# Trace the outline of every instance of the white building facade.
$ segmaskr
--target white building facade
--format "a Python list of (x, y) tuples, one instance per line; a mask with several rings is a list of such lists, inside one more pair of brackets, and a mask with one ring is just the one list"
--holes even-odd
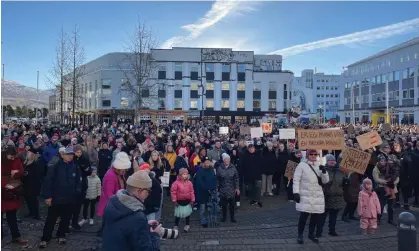
[(389, 111), (391, 123), (419, 123), (419, 37), (418, 37), (378, 53), (348, 66), (346, 71), (342, 75), (342, 83), (340, 109), (339, 113), (341, 120), (348, 123), (374, 121), (384, 122), (388, 110)]
[[(275, 55), (256, 55), (251, 51), (234, 51), (230, 49), (174, 48), (172, 49), (158, 49), (151, 51), (156, 70), (148, 81), (149, 90), (143, 90), (143, 97), (148, 109), (141, 109), (140, 116), (134, 120), (145, 121), (155, 119), (168, 122), (189, 119), (199, 119), (202, 109), (206, 120), (215, 122), (224, 121), (250, 121), (250, 119), (262, 117), (267, 113), (284, 113), (290, 105), (290, 95), (293, 73), (289, 71), (282, 71), (282, 57)], [(129, 93), (120, 87), (128, 78), (121, 69), (129, 66), (123, 64), (126, 53), (110, 53), (86, 64), (87, 73), (82, 80), (82, 88), (84, 95), (79, 111), (85, 115), (83, 119), (92, 122), (110, 121), (112, 119), (133, 117), (135, 106)], [(66, 104), (64, 111), (69, 110)]]

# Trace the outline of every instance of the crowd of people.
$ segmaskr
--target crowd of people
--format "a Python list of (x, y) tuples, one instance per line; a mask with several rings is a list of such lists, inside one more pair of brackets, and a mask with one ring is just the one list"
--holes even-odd
[[(300, 212), (297, 243), (303, 244), (306, 221), (310, 218), (308, 238), (317, 244), (323, 233), (323, 229), (328, 216), (328, 235), (338, 236), (336, 225), (339, 211), (343, 222), (358, 221), (364, 234), (373, 234), (382, 220), (383, 210), (388, 212), (387, 223), (394, 225), (394, 208), (402, 206), (409, 211), (409, 198), (414, 197), (413, 206), (419, 206), (419, 147), (416, 126), (392, 126), (388, 129), (368, 124), (358, 124), (349, 129), (347, 124), (285, 125), (274, 124), (272, 132), (256, 138), (240, 134), (240, 124), (230, 124), (228, 134), (219, 134), (219, 125), (197, 124), (173, 124), (157, 125), (152, 123), (137, 125), (118, 123), (89, 126), (47, 125), (34, 125), (11, 123), (2, 125), (2, 156), (1, 161), (2, 183), (2, 212), (5, 216), (14, 242), (21, 244), (26, 243), (19, 230), (17, 213), (25, 202), (29, 213), (25, 216), (40, 220), (39, 206), (46, 205), (48, 210), (39, 248), (46, 248), (52, 238), (55, 226), (59, 221), (56, 236), (59, 244), (66, 244), (66, 234), (81, 230), (85, 224), (94, 225), (95, 215), (103, 218), (98, 234), (103, 240), (103, 250), (158, 250), (160, 241), (167, 233), (161, 224), (163, 210), (173, 210), (175, 219), (173, 229), (178, 230), (181, 223), (185, 233), (191, 231), (190, 216), (194, 211), (198, 211), (201, 226), (205, 228), (217, 226), (228, 219), (233, 223), (237, 222), (235, 214), (244, 198), (255, 207), (263, 207), (261, 196), (278, 196), (283, 190), (290, 204), (296, 202), (296, 210)], [(342, 150), (299, 149), (298, 139), (283, 140), (276, 136), (280, 128), (289, 126), (301, 129), (324, 129), (330, 127), (340, 127), (345, 133), (345, 147), (361, 148), (355, 137), (374, 130), (380, 133), (383, 143), (376, 148), (365, 150), (371, 153), (371, 159), (364, 175), (338, 168), (342, 158)], [(284, 177), (288, 161), (298, 163), (292, 178)], [(163, 208), (163, 199), (166, 195), (171, 198), (173, 208)]]

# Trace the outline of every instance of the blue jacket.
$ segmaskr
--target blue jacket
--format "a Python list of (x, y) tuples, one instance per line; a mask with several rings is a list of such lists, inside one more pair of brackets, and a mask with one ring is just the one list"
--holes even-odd
[(158, 251), (160, 244), (159, 235), (155, 233), (151, 233), (146, 216), (144, 213), (144, 205), (137, 199), (129, 195), (126, 190), (119, 190), (116, 195), (112, 196), (105, 209), (103, 218), (104, 222), (102, 251), (109, 251), (121, 250), (126, 251)]
[(54, 157), (58, 154), (60, 146), (57, 143), (54, 147), (50, 142), (44, 149), (43, 154), (43, 158), (45, 162), (45, 164), (48, 164), (52, 159)]
[(216, 188), (217, 183), (216, 176), (214, 170), (214, 168), (203, 168), (200, 164), (197, 169), (197, 172), (195, 177), (196, 199), (199, 204), (203, 204), (207, 202), (208, 202), (210, 194), (208, 191), (215, 190)]
[(62, 158), (56, 157), (48, 166), (48, 170), (47, 175), (44, 180), (41, 195), (44, 199), (52, 198), (52, 204), (70, 204), (75, 203), (77, 196), (81, 191), (81, 174), (79, 168), (74, 164), (74, 160), (68, 163), (65, 163)]

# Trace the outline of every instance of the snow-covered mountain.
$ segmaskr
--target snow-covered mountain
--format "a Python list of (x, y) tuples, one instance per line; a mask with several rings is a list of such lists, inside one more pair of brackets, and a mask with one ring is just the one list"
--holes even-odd
[(26, 86), (18, 83), (19, 82), (8, 80), (1, 80), (1, 97), (3, 105), (11, 105), (12, 107), (21, 106), (27, 106), (33, 108), (35, 107), (40, 108), (49, 108), (49, 96), (54, 94), (54, 90), (39, 90), (39, 97), (36, 88)]

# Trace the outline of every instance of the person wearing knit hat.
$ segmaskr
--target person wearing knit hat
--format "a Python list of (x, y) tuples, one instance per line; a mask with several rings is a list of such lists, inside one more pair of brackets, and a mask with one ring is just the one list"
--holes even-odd
[(230, 219), (232, 223), (236, 223), (234, 211), (235, 205), (235, 197), (240, 195), (240, 191), (239, 178), (238, 172), (235, 166), (231, 162), (230, 156), (227, 154), (223, 154), (223, 162), (217, 170), (216, 175), (218, 181), (220, 181), (218, 185), (220, 197), (220, 204), (222, 208), (222, 222), (225, 222), (227, 217), (227, 207), (230, 214)]
[(144, 171), (148, 173), (150, 178), (152, 182), (152, 185), (151, 190), (149, 196), (145, 199), (144, 203), (145, 209), (145, 213), (148, 220), (160, 220), (161, 214), (162, 202), (163, 196), (162, 194), (163, 190), (161, 185), (156, 176), (155, 172), (151, 171), (151, 166), (147, 163), (143, 163), (139, 168), (140, 171)]
[[(151, 247), (147, 250), (159, 250), (160, 238), (163, 228), (154, 220), (147, 220), (145, 212), (146, 209), (144, 203), (150, 194), (152, 186), (152, 181), (149, 175), (146, 171), (140, 170), (128, 177), (126, 190), (119, 190), (109, 201), (105, 210), (103, 220), (106, 224), (103, 230), (103, 243), (102, 248), (104, 251), (125, 250), (141, 250), (145, 247)], [(129, 232), (129, 238), (125, 235)], [(149, 232), (149, 236), (143, 236), (148, 234)]]
[(126, 170), (130, 168), (131, 168), (131, 162), (129, 159), (128, 155), (124, 152), (118, 152), (120, 153), (116, 154), (115, 159), (112, 165), (115, 169), (122, 170)]
[(360, 226), (363, 231), (364, 235), (372, 234), (376, 231), (377, 227), (377, 220), (382, 213), (381, 206), (380, 202), (376, 193), (373, 189), (372, 181), (368, 178), (364, 179), (362, 184), (362, 188), (359, 194), (358, 209), (358, 213), (360, 217)]
[(187, 232), (189, 231), (190, 225), (189, 227), (190, 216), (192, 212), (192, 206), (195, 201), (195, 194), (192, 182), (189, 179), (189, 174), (187, 168), (180, 168), (177, 180), (172, 184), (171, 191), (171, 199), (175, 206), (174, 217), (175, 215), (175, 224), (174, 229), (178, 229), (180, 219), (183, 218), (185, 219), (185, 224), (184, 231)]

